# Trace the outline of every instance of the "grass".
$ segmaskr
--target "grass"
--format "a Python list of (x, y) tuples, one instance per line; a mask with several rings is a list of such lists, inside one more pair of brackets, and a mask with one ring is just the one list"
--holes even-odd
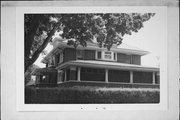
[(56, 87), (27, 87), (25, 90), (25, 103), (30, 104), (62, 104), (66, 103), (71, 104), (81, 104), (79, 103), (86, 104), (103, 103), (107, 104), (112, 103), (159, 103), (159, 89), (153, 88), (128, 88), (116, 87), (96, 86), (86, 86), (82, 85), (78, 84), (80, 85), (63, 85)]

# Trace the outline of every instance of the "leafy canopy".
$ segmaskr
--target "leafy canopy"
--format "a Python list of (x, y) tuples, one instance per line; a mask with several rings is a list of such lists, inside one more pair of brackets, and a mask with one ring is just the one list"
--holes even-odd
[(76, 48), (79, 44), (85, 47), (87, 46), (86, 42), (93, 39), (96, 39), (97, 43), (98, 43), (99, 47), (106, 47), (109, 51), (113, 44), (119, 45), (122, 43), (123, 37), (126, 33), (127, 34), (131, 35), (133, 31), (134, 32), (138, 32), (143, 26), (143, 22), (144, 22), (148, 20), (153, 16), (156, 14), (152, 13), (142, 13), (144, 14), (138, 13), (95, 13), (97, 14), (91, 13), (87, 13), (89, 14), (25, 14), (24, 19), (25, 17), (25, 71), (31, 65), (32, 65), (39, 56), (40, 54), (51, 40), (55, 32), (61, 32), (60, 36), (63, 38), (68, 40), (68, 45), (72, 45)]

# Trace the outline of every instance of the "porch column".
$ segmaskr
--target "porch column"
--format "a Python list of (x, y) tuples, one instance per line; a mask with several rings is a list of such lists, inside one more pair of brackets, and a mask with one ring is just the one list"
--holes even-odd
[(155, 72), (153, 72), (153, 78), (152, 83), (155, 84), (156, 84), (155, 81)]
[(105, 69), (105, 82), (108, 83), (108, 69)]
[(81, 69), (82, 68), (78, 67), (77, 76), (77, 81), (80, 81), (80, 73)]
[(133, 83), (133, 71), (130, 71), (130, 83)]
[(65, 76), (64, 77), (64, 82), (68, 81), (67, 80), (67, 73), (65, 68), (64, 72)]
[(61, 83), (62, 81), (61, 74), (62, 76), (61, 72), (63, 71), (59, 70), (58, 69), (57, 78), (57, 83)]

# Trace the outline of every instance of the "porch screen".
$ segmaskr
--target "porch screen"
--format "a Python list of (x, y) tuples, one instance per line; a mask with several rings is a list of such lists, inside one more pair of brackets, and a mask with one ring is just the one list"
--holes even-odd
[(89, 68), (81, 68), (81, 81), (105, 81), (105, 70), (103, 69)]
[(152, 72), (133, 72), (133, 79), (134, 83), (152, 83)]
[(130, 72), (129, 71), (117, 70), (109, 70), (109, 77), (108, 78), (109, 82), (124, 82), (129, 83), (130, 81)]

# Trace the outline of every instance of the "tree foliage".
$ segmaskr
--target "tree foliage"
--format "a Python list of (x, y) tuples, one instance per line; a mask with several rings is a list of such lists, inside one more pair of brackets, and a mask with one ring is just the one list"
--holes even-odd
[(104, 47), (108, 49), (109, 51), (113, 44), (115, 44), (120, 45), (122, 41), (125, 34), (131, 35), (133, 31), (134, 32), (138, 32), (143, 26), (143, 22), (144, 22), (148, 20), (153, 16), (156, 14), (152, 13), (142, 13), (144, 14), (136, 13), (97, 13), (95, 14), (90, 13), (86, 14), (25, 14), (24, 19), (25, 17), (25, 24), (24, 22), (25, 30), (25, 72), (29, 66), (33, 64), (47, 45), (52, 39), (52, 37), (56, 31), (62, 31), (61, 37), (68, 40), (68, 45), (72, 45), (76, 48), (79, 44), (85, 47), (87, 46), (86, 42), (89, 40), (96, 39), (99, 46), (100, 47)]
[(31, 72), (40, 67), (34, 64), (33, 64), (29, 66), (25, 73), (25, 86), (31, 79)]

